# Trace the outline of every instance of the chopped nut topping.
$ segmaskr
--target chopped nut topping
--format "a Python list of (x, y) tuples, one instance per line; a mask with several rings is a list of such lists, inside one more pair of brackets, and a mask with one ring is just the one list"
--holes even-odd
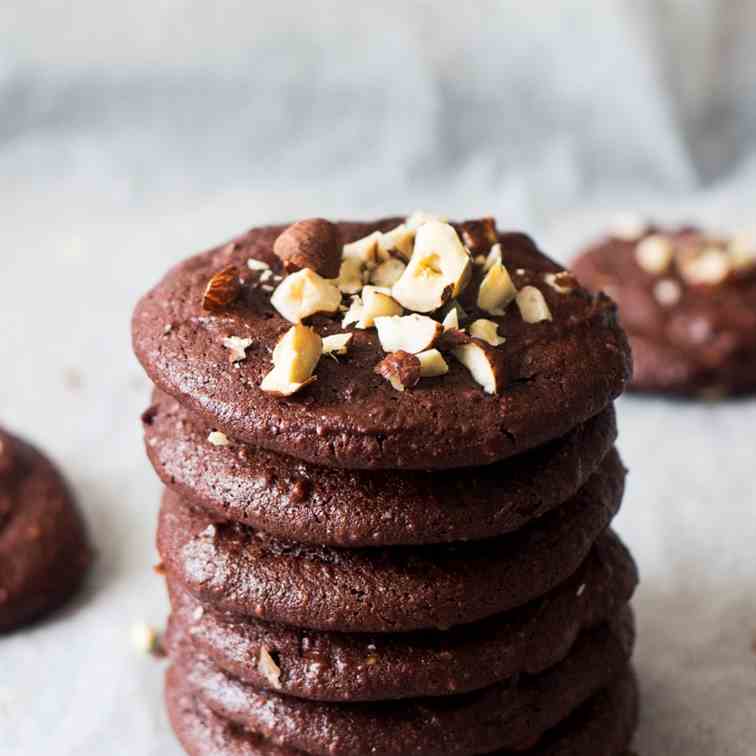
[(506, 380), (506, 372), (503, 353), (484, 342), (477, 340), (471, 340), (470, 343), (456, 347), (452, 352), (455, 358), (467, 368), (476, 382), (481, 385), (486, 393), (492, 394), (499, 393), (503, 390)]
[(505, 266), (496, 261), (489, 269), (479, 288), (477, 303), (479, 308), (494, 315), (503, 315), (507, 306), (517, 295), (517, 291)]
[[(388, 290), (373, 286), (365, 286), (362, 291), (362, 304), (359, 310), (359, 319), (356, 324), (356, 328), (361, 329), (366, 329), (374, 326), (376, 318), (383, 316), (401, 315), (402, 311), (402, 307), (389, 295)], [(348, 312), (345, 318), (345, 324), (350, 313)]]
[(407, 352), (411, 354), (415, 354), (431, 348), (443, 331), (442, 325), (429, 317), (412, 313), (407, 316), (377, 317), (375, 321), (379, 340), (385, 352)]
[(223, 344), (230, 352), (229, 359), (232, 364), (242, 361), (246, 358), (246, 350), (252, 345), (253, 341), (251, 338), (243, 338), (235, 336), (231, 336), (223, 339)]
[(342, 254), (344, 259), (353, 259), (357, 260), (364, 266), (370, 268), (374, 267), (380, 261), (382, 235), (380, 231), (376, 231), (354, 242), (344, 245)]
[(310, 269), (303, 269), (288, 276), (280, 283), (271, 296), (271, 303), (282, 316), (293, 323), (299, 323), (306, 318), (317, 313), (334, 313), (338, 311), (341, 300), (341, 291), (332, 283), (326, 280)]
[(336, 284), (340, 291), (346, 294), (356, 294), (360, 292), (364, 285), (363, 268), (363, 264), (358, 258), (345, 258), (341, 263), (339, 274), (336, 280)]
[(442, 325), (444, 330), (459, 329), (459, 318), (458, 314), (457, 309), (453, 307), (447, 313), (442, 321)]
[(273, 688), (280, 689), (281, 685), (281, 669), (276, 663), (267, 647), (261, 646), (259, 654), (258, 669), (259, 673), (264, 677)]
[(671, 240), (666, 236), (659, 234), (653, 234), (641, 240), (637, 245), (635, 251), (635, 256), (639, 266), (649, 273), (656, 275), (660, 275), (668, 269), (673, 257), (673, 246)]
[(449, 371), (448, 365), (440, 352), (436, 349), (431, 349), (421, 352), (416, 355), (420, 363), (420, 373), (422, 378), (433, 377), (444, 375)]
[(470, 280), (471, 272), (471, 262), (469, 254), (462, 244), (453, 227), (447, 224), (431, 221), (421, 225), (417, 232), (413, 254), (402, 276), (393, 286), (393, 297), (405, 308), (415, 312), (427, 313), (436, 310), (451, 298), (458, 296)]
[(559, 293), (566, 294), (577, 288), (578, 283), (574, 276), (569, 271), (562, 271), (558, 273), (548, 273), (544, 274), (544, 281), (555, 290)]
[(402, 392), (407, 388), (411, 388), (417, 384), (421, 376), (421, 363), (418, 357), (403, 351), (398, 351), (389, 355), (376, 365), (375, 372), (390, 382), (394, 389)]
[(552, 320), (552, 315), (541, 291), (533, 286), (526, 286), (517, 293), (516, 301), (522, 317), (525, 322), (530, 323), (537, 323), (546, 320)]
[(370, 279), (371, 283), (381, 287), (391, 287), (400, 279), (407, 266), (401, 260), (394, 258), (389, 259), (377, 265), (370, 273)]
[(275, 253), (283, 263), (287, 273), (308, 268), (324, 278), (334, 278), (339, 275), (342, 253), (340, 234), (337, 226), (322, 218), (313, 218), (300, 221), (288, 227), (275, 241), (273, 249)]
[(656, 301), (663, 306), (670, 307), (678, 303), (682, 294), (682, 290), (680, 284), (674, 279), (665, 278), (660, 280), (655, 283), (653, 291)]
[(478, 319), (471, 324), (469, 330), (471, 336), (479, 339), (493, 346), (499, 346), (505, 342), (506, 338), (498, 335), (498, 324), (493, 321), (485, 319)]
[(342, 333), (324, 337), (322, 340), (322, 353), (328, 355), (343, 355), (347, 353), (349, 343), (353, 337), (353, 333)]
[(218, 431), (212, 431), (208, 436), (208, 442), (212, 445), (218, 447), (225, 447), (230, 446), (230, 441), (226, 435), (222, 432)]
[(278, 342), (273, 352), (273, 369), (266, 375), (261, 384), (261, 390), (277, 396), (290, 396), (316, 379), (313, 374), (322, 353), (322, 340), (314, 330), (301, 324), (291, 327)]
[(502, 253), (500, 244), (496, 243), (491, 248), (483, 264), (483, 268), (484, 272), (488, 272), (496, 263), (502, 264)]
[(731, 258), (725, 250), (713, 246), (704, 248), (697, 254), (687, 255), (678, 259), (678, 266), (682, 277), (689, 285), (716, 285), (722, 283), (731, 271)]
[(247, 265), (250, 270), (266, 272), (270, 270), (269, 266), (266, 262), (253, 258), (247, 260)]
[(415, 211), (406, 219), (405, 223), (406, 227), (414, 231), (415, 231), (423, 225), (430, 222), (447, 223), (447, 217), (437, 215), (423, 211)]
[(497, 243), (497, 234), (495, 221), (493, 217), (488, 217), (477, 220), (473, 220), (462, 223), (461, 235), (462, 241), (472, 254), (478, 254), (484, 252), (488, 253), (492, 246)]
[(239, 297), (241, 290), (241, 284), (239, 278), (239, 272), (237, 266), (229, 266), (213, 274), (206, 287), (203, 297), (202, 305), (205, 310), (212, 312), (220, 312), (235, 302)]
[(406, 261), (410, 259), (412, 252), (415, 234), (415, 229), (410, 228), (405, 224), (401, 224), (390, 231), (383, 234), (380, 241), (380, 246), (383, 251), (390, 254), (395, 253)]

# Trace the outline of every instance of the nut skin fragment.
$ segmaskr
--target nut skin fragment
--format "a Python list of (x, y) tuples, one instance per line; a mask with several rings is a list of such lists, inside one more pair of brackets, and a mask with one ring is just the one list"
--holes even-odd
[(532, 324), (548, 320), (552, 320), (552, 316), (547, 304), (541, 291), (535, 287), (531, 286), (526, 286), (517, 293), (516, 301), (522, 317), (525, 322)]
[(341, 303), (341, 292), (332, 282), (325, 279), (310, 269), (305, 268), (286, 277), (275, 290), (271, 297), (271, 303), (282, 316), (293, 323), (299, 323), (306, 318), (318, 313), (333, 313), (337, 312)]
[(488, 253), (492, 246), (497, 243), (497, 233), (495, 219), (492, 217), (486, 217), (481, 219), (467, 221), (462, 224), (461, 231), (461, 237), (464, 244), (470, 251), (474, 255), (484, 253)]
[(402, 276), (393, 286), (393, 296), (402, 306), (411, 311), (425, 313), (435, 311), (450, 299), (459, 295), (469, 282), (472, 270), (472, 264), (469, 252), (465, 249), (453, 227), (448, 224), (431, 221), (421, 225), (417, 232), (413, 254)]
[(203, 295), (202, 305), (205, 310), (212, 312), (221, 312), (237, 300), (241, 292), (241, 285), (239, 277), (239, 269), (235, 266), (229, 266), (215, 273), (209, 280)]
[(505, 266), (498, 262), (494, 262), (481, 283), (478, 293), (477, 302), (479, 308), (494, 315), (503, 315), (507, 307), (517, 295), (517, 291)]
[(501, 393), (506, 385), (507, 373), (504, 355), (502, 351), (498, 350), (487, 343), (478, 339), (473, 339), (468, 343), (451, 350), (454, 357), (469, 370), (474, 380), (483, 388), (486, 393), (493, 394)]
[(436, 344), (437, 348), (443, 351), (450, 351), (459, 346), (470, 343), (472, 337), (460, 329), (450, 328), (444, 331), (439, 338)]
[(338, 228), (327, 220), (320, 218), (312, 218), (297, 222), (287, 228), (274, 242), (273, 251), (282, 262), (287, 273), (303, 269), (310, 269), (326, 279), (338, 277), (341, 260), (341, 240)]
[(472, 337), (479, 339), (493, 346), (499, 346), (505, 342), (506, 338), (498, 335), (498, 324), (493, 321), (486, 319), (478, 319), (470, 324), (469, 332)]
[(402, 392), (407, 388), (415, 386), (421, 378), (421, 360), (416, 356), (399, 350), (389, 355), (376, 365), (375, 372), (390, 382), (395, 389)]
[(413, 314), (406, 316), (377, 317), (375, 321), (379, 340), (385, 352), (406, 352), (414, 354), (430, 349), (436, 342), (443, 332), (443, 326), (433, 319), (422, 315)]

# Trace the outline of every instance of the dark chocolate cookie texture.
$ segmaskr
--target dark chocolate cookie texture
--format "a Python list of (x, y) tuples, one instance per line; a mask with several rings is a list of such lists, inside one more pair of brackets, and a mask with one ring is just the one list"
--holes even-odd
[(91, 557), (83, 522), (66, 484), (51, 462), (32, 446), (18, 438), (0, 430), (0, 632), (9, 631), (57, 608), (72, 594), (82, 581)]
[(692, 226), (670, 231), (649, 226), (643, 233), (631, 238), (610, 237), (588, 248), (574, 263), (574, 272), (584, 286), (608, 293), (617, 303), (632, 346), (635, 368), (631, 388), (635, 390), (680, 395), (712, 397), (750, 393), (756, 390), (756, 241), (713, 237)]
[(615, 414), (611, 406), (561, 438), (517, 458), (463, 471), (361, 471), (319, 467), (259, 448), (238, 444), (214, 446), (208, 439), (212, 429), (194, 420), (175, 400), (158, 393), (151, 408), (144, 414), (146, 449), (162, 481), (183, 498), (223, 519), (244, 523), (277, 536), (297, 541), (350, 547), (446, 542), (487, 538), (516, 530), (574, 496), (607, 455), (616, 437)]
[[(630, 372), (629, 349), (616, 321), (614, 305), (604, 296), (593, 297), (567, 277), (521, 233), (498, 233), (476, 254), (478, 239), (462, 225), (426, 224), (420, 227), (410, 261), (401, 258), (404, 241), (374, 232), (394, 230), (401, 219), (336, 224), (345, 246), (339, 285), (306, 268), (287, 275), (272, 246), (285, 227), (263, 227), (178, 265), (138, 304), (133, 320), (133, 342), (138, 357), (158, 388), (180, 400), (187, 409), (227, 437), (319, 464), (344, 468), (435, 469), (492, 463), (553, 440), (602, 411), (622, 390)], [(388, 353), (406, 354), (396, 375), (375, 370)], [(355, 284), (350, 277), (350, 260), (366, 265)], [(368, 260), (388, 243), (395, 245), (382, 262)], [(424, 351), (422, 361), (407, 353)], [(348, 344), (339, 343), (339, 334), (348, 335)], [(469, 255), (459, 238), (474, 248)], [(301, 319), (307, 326), (291, 326)]]

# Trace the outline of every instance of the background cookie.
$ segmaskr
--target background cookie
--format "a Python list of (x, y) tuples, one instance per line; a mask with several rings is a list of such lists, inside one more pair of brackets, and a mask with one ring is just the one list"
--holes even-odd
[[(251, 258), (266, 262), (276, 274), (282, 269), (271, 248), (285, 226), (258, 228), (228, 244), (192, 258), (174, 268), (137, 306), (132, 322), (135, 353), (154, 383), (212, 426), (237, 439), (319, 464), (353, 468), (405, 468), (428, 469), (485, 464), (517, 454), (560, 436), (604, 409), (622, 390), (631, 370), (626, 339), (616, 323), (614, 305), (605, 298), (592, 298), (582, 289), (559, 291), (544, 280), (561, 268), (540, 253), (528, 236), (512, 233), (499, 235), (504, 263), (512, 270), (516, 286), (532, 285), (541, 290), (553, 317), (538, 323), (526, 323), (514, 306), (498, 317), (480, 311), (475, 303), (483, 266), (474, 266), (473, 280), (459, 300), (471, 318), (486, 316), (496, 321), (508, 340), (497, 349), (508, 367), (507, 389), (500, 395), (486, 394), (461, 364), (451, 359), (448, 375), (423, 381), (407, 392), (398, 392), (373, 369), (385, 356), (374, 330), (355, 331), (347, 356), (340, 361), (320, 360), (317, 381), (289, 399), (276, 398), (258, 388), (264, 375), (271, 369), (271, 350), (290, 325), (270, 304), (269, 284), (259, 284), (260, 274), (246, 267)], [(231, 264), (243, 272), (242, 290), (236, 302), (217, 314), (202, 309), (204, 291), (213, 275)], [(363, 237), (377, 229), (387, 231), (403, 220), (394, 218), (366, 224), (338, 223), (344, 242)], [(231, 336), (251, 339), (243, 360), (231, 365), (224, 340)], [(307, 321), (323, 336), (343, 331), (339, 317), (314, 316)]]
[[(426, 631), (393, 635), (368, 633), (351, 634), (303, 630), (220, 613), (204, 607), (170, 580), (169, 585), (173, 610), (166, 642), (169, 647), (181, 636), (220, 669), (258, 688), (265, 688), (302, 698), (327, 701), (385, 700), (457, 693), (478, 689), (521, 672), (532, 674), (541, 672), (565, 657), (581, 630), (592, 627), (615, 615), (629, 600), (638, 581), (634, 562), (618, 538), (610, 532), (599, 538), (585, 562), (571, 578), (550, 593), (521, 608), (443, 632)], [(267, 653), (279, 670), (272, 676), (270, 667), (262, 661)]]
[(64, 480), (50, 462), (32, 446), (0, 429), (0, 632), (11, 630), (60, 606), (80, 584), (91, 558), (83, 523)]
[(615, 413), (611, 406), (561, 439), (507, 461), (461, 471), (350, 471), (316, 466), (255, 447), (238, 444), (216, 447), (207, 440), (211, 429), (195, 421), (176, 401), (158, 392), (151, 407), (144, 415), (146, 450), (162, 480), (182, 497), (225, 519), (242, 522), (277, 536), (303, 542), (350, 546), (428, 543), (487, 538), (517, 529), (573, 496), (606, 456), (616, 437)]
[(713, 237), (691, 226), (671, 231), (650, 227), (642, 235), (630, 240), (610, 237), (590, 247), (574, 262), (573, 270), (584, 286), (608, 293), (617, 303), (633, 349), (634, 363), (633, 389), (685, 395), (739, 394), (752, 392), (756, 386), (756, 250), (749, 253), (735, 241)]
[(614, 450), (571, 501), (514, 534), (467, 544), (356, 549), (311, 546), (275, 539), (245, 526), (228, 523), (213, 523), (206, 515), (191, 509), (169, 490), (165, 495), (159, 518), (158, 548), (168, 573), (204, 603), (226, 610), (292, 625), (326, 630), (391, 632), (468, 623), (518, 606), (543, 594), (570, 576), (580, 565), (598, 536), (606, 529), (620, 504), (624, 487), (624, 468)]
[(564, 720), (583, 703), (624, 673), (633, 644), (634, 631), (631, 611), (626, 607), (612, 622), (583, 633), (567, 657), (557, 665), (537, 676), (520, 676), (468, 694), (447, 697), (366, 704), (345, 704), (312, 702), (257, 690), (221, 672), (187, 646), (185, 657), (180, 651), (174, 658), (174, 664), (183, 671), (190, 686), (214, 712), (276, 742), (311, 753), (326, 756), (349, 756), (362, 753), (391, 754), (426, 754), (436, 756), (463, 756), (503, 749), (521, 750), (533, 747), (546, 731)]

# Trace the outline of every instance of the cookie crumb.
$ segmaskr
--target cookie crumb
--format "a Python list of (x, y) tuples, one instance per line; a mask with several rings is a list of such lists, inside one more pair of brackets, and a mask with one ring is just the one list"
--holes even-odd
[(223, 346), (230, 351), (229, 360), (232, 364), (235, 364), (246, 359), (246, 350), (252, 345), (253, 341), (251, 338), (244, 338), (236, 336), (230, 336), (223, 339)]
[(132, 642), (136, 650), (146, 654), (160, 657), (165, 656), (165, 652), (163, 648), (159, 632), (154, 627), (142, 622), (134, 624), (131, 629), (131, 636)]
[(266, 646), (261, 646), (258, 664), (258, 670), (273, 687), (277, 689), (281, 687), (280, 679), (281, 675), (281, 670)]

